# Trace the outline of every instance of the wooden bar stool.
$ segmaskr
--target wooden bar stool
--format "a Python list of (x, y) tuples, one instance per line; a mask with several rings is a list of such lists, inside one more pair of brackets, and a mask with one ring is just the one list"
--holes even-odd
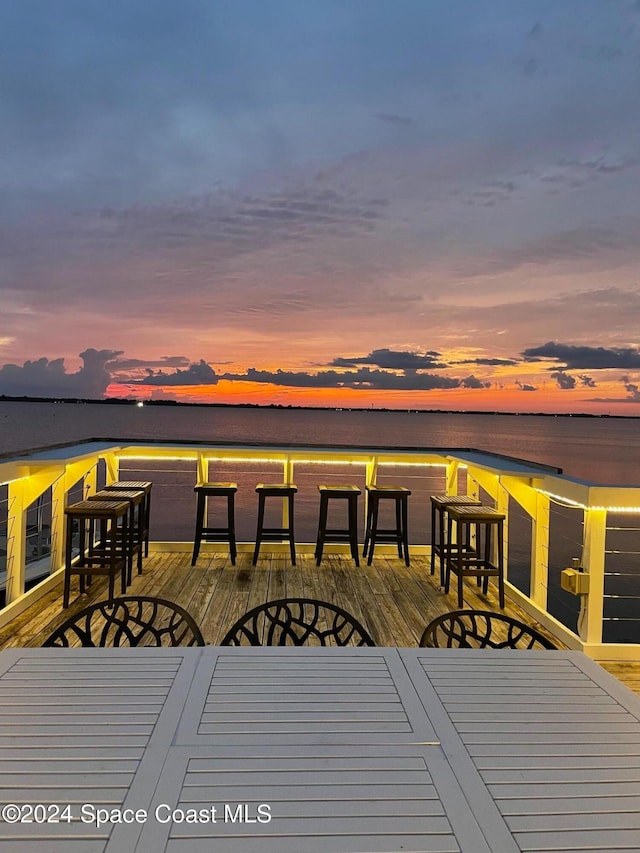
[[(447, 542), (452, 541), (452, 524), (456, 524), (456, 542), (470, 542), (470, 527), (475, 524), (476, 550), (470, 553), (461, 548), (447, 554), (445, 580), (445, 593), (449, 591), (451, 570), (458, 575), (458, 607), (463, 607), (463, 577), (473, 577), (483, 580), (483, 593), (487, 594), (489, 577), (497, 577), (498, 583), (500, 608), (505, 608), (503, 566), (504, 551), (503, 528), (506, 515), (488, 506), (470, 506), (449, 506), (447, 510), (448, 517)], [(492, 531), (495, 527), (497, 538), (497, 566), (491, 562)]]
[[(253, 565), (257, 564), (261, 542), (289, 540), (292, 565), (296, 564), (294, 529), (294, 496), (298, 488), (293, 484), (266, 484), (260, 483), (255, 487), (259, 497), (257, 527), (255, 548), (253, 558)], [(264, 528), (265, 501), (267, 497), (275, 497), (288, 500), (288, 527)]]
[[(234, 502), (238, 484), (230, 482), (198, 482), (194, 488), (197, 495), (197, 502), (196, 525), (192, 561), (191, 566), (195, 565), (199, 554), (201, 542), (213, 542), (228, 541), (231, 561), (235, 566), (237, 553), (236, 544)], [(227, 499), (227, 527), (205, 527), (207, 504), (207, 498), (223, 497)]]
[[(113, 603), (115, 578), (119, 571), (121, 575), (121, 591), (124, 595), (126, 588), (128, 553), (125, 544), (129, 541), (128, 524), (130, 508), (130, 502), (115, 499), (111, 501), (101, 501), (83, 500), (65, 508), (66, 524), (65, 568), (63, 602), (63, 608), (69, 605), (71, 575), (79, 575), (80, 593), (85, 593), (85, 578), (100, 575), (109, 576), (109, 601)], [(105, 536), (103, 547), (95, 549), (93, 542), (93, 527), (95, 523), (105, 523)], [(74, 564), (73, 560), (73, 525), (76, 519), (79, 523), (79, 556)], [(90, 538), (87, 544), (87, 524), (89, 525)]]
[(449, 506), (481, 505), (481, 501), (469, 495), (431, 495), (431, 524), (432, 538), (430, 572), (432, 576), (435, 572), (435, 557), (439, 557), (440, 565), (440, 585), (445, 586), (445, 565), (448, 553), (462, 547), (468, 550), (473, 550), (469, 543), (450, 543), (446, 537), (446, 520), (447, 510)]
[(143, 512), (144, 524), (143, 534), (144, 542), (144, 557), (148, 556), (149, 550), (149, 538), (150, 516), (151, 496), (152, 482), (148, 481), (117, 481), (104, 487), (105, 490), (119, 491), (140, 490), (144, 490), (144, 514)]
[[(401, 559), (404, 555), (405, 565), (410, 566), (408, 542), (408, 498), (411, 494), (410, 490), (404, 487), (375, 485), (366, 487), (368, 501), (367, 506), (367, 518), (363, 556), (368, 557), (367, 564), (371, 566), (375, 545), (379, 542), (391, 542), (397, 544), (398, 554)], [(395, 500), (395, 507), (396, 527), (391, 529), (378, 529), (378, 514), (380, 500)]]
[[(142, 574), (142, 559), (144, 536), (144, 490), (123, 490), (116, 492), (104, 489), (86, 498), (91, 501), (112, 501), (116, 499), (126, 501), (129, 505), (129, 515), (127, 527), (128, 542), (123, 546), (127, 549), (128, 569), (128, 584), (132, 581), (133, 558), (137, 553), (137, 564), (138, 574)], [(101, 526), (99, 547), (103, 547), (106, 523), (102, 521)]]
[[(360, 565), (359, 558), (357, 536), (357, 502), (361, 491), (356, 485), (332, 485), (320, 484), (318, 488), (320, 495), (320, 508), (319, 523), (316, 547), (315, 551), (316, 565), (321, 563), (324, 545), (326, 541), (340, 542), (349, 541), (351, 553), (357, 567)], [(346, 499), (348, 504), (348, 529), (327, 529), (328, 506), (331, 499)]]

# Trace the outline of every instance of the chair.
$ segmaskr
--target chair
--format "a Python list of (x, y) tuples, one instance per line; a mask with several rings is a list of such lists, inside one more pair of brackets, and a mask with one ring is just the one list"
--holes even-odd
[(231, 627), (221, 642), (222, 646), (240, 645), (259, 646), (300, 646), (304, 645), (325, 646), (336, 645), (375, 646), (374, 642), (364, 627), (350, 614), (336, 605), (314, 599), (290, 598), (267, 602), (250, 610)]
[[(357, 504), (361, 491), (356, 485), (337, 485), (319, 484), (318, 488), (320, 495), (320, 512), (315, 554), (317, 567), (321, 564), (325, 542), (349, 542), (352, 557), (356, 566), (360, 566), (357, 539)], [(348, 528), (327, 528), (327, 522), (329, 511), (329, 500), (347, 500), (348, 520)]]
[[(368, 566), (372, 563), (375, 545), (379, 542), (393, 543), (397, 545), (399, 558), (404, 558), (406, 566), (410, 565), (408, 538), (408, 498), (411, 494), (410, 490), (404, 487), (377, 485), (370, 485), (366, 487), (367, 497), (367, 512), (365, 538), (363, 550), (363, 556), (367, 558)], [(378, 529), (378, 523), (379, 505), (381, 500), (393, 500), (395, 504), (395, 527), (390, 529)]]
[(116, 598), (111, 605), (108, 601), (100, 601), (85, 608), (68, 619), (52, 633), (44, 643), (42, 647), (66, 647), (79, 645), (83, 647), (154, 646), (205, 646), (205, 641), (198, 626), (188, 612), (175, 603), (160, 598), (131, 596)]
[[(216, 542), (225, 541), (229, 543), (229, 552), (232, 565), (236, 564), (237, 551), (235, 529), (235, 513), (234, 506), (237, 484), (230, 482), (198, 482), (194, 488), (197, 495), (197, 503), (196, 526), (194, 538), (194, 545), (191, 566), (195, 565), (199, 554), (201, 542)], [(226, 498), (227, 504), (227, 527), (206, 527), (206, 514), (208, 498), (222, 498)]]
[(450, 612), (435, 619), (426, 628), (419, 643), (420, 647), (439, 648), (456, 648), (531, 649), (535, 648), (558, 649), (555, 645), (535, 629), (515, 619), (496, 612), (473, 610), (469, 609)]
[[(255, 490), (259, 497), (257, 530), (253, 560), (253, 566), (257, 564), (262, 541), (289, 541), (290, 551), (292, 564), (296, 565), (295, 537), (294, 532), (294, 496), (297, 491), (296, 484), (270, 484), (258, 483)], [(274, 497), (286, 500), (286, 522), (281, 527), (271, 528), (264, 527), (265, 503), (267, 497)]]

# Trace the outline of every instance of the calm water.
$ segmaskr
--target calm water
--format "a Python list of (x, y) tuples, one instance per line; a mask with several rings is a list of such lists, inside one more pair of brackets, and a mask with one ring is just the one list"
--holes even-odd
[(609, 484), (640, 485), (640, 421), (635, 419), (577, 418), (388, 412), (317, 411), (268, 409), (137, 407), (81, 404), (16, 403), (0, 403), (0, 454), (44, 445), (93, 437), (291, 442), (473, 448), (501, 453), (561, 467), (567, 475)]

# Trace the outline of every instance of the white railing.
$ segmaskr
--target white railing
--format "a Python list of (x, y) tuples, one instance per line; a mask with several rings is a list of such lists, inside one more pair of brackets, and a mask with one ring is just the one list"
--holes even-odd
[[(0, 488), (5, 487), (6, 517), (6, 604), (0, 612), (0, 627), (8, 624), (15, 616), (59, 583), (63, 569), (65, 525), (64, 507), (71, 489), (76, 486), (76, 495), (92, 493), (100, 481), (111, 482), (119, 478), (153, 480), (153, 465), (186, 462), (193, 482), (209, 480), (210, 468), (276, 465), (277, 477), (289, 483), (311, 466), (327, 466), (327, 472), (346, 469), (368, 486), (392, 472), (396, 479), (404, 474), (423, 479), (433, 493), (457, 494), (461, 489), (488, 502), (507, 514), (506, 537), (508, 546), (511, 510), (516, 506), (530, 523), (526, 573), (517, 577), (505, 546), (505, 572), (508, 596), (567, 644), (599, 659), (640, 659), (640, 617), (635, 622), (640, 596), (640, 488), (605, 486), (569, 478), (548, 467), (479, 451), (418, 448), (291, 446), (101, 440), (92, 440), (0, 460)], [(27, 520), (30, 509), (45, 494), (50, 502), (50, 550), (47, 576), (32, 589), (24, 591), (35, 566), (27, 550)], [(588, 579), (588, 590), (579, 596), (579, 614), (562, 621), (551, 613), (549, 590), (558, 591), (559, 572), (573, 559)], [(571, 522), (578, 531), (577, 552), (554, 554), (554, 525), (566, 523), (553, 521), (555, 507), (579, 517)], [(612, 628), (628, 625), (634, 642), (606, 642)], [(154, 541), (154, 550), (189, 550), (191, 541)], [(412, 545), (412, 554), (430, 554), (427, 542)], [(420, 518), (428, 519), (428, 497), (421, 494)], [(617, 537), (626, 543), (623, 548), (607, 545)]]

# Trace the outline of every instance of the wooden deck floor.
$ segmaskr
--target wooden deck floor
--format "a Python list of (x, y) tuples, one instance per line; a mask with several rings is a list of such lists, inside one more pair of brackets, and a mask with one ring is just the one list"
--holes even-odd
[[(456, 608), (456, 598), (452, 593), (445, 595), (438, 587), (439, 576), (430, 576), (427, 557), (412, 557), (410, 568), (397, 558), (377, 557), (371, 566), (355, 567), (349, 557), (327, 556), (318, 568), (312, 555), (299, 555), (296, 567), (285, 556), (265, 553), (255, 568), (251, 564), (251, 553), (239, 553), (236, 567), (223, 554), (201, 555), (195, 567), (190, 566), (190, 553), (153, 553), (145, 560), (142, 575), (135, 574), (127, 593), (134, 595), (154, 595), (177, 602), (187, 609), (197, 621), (207, 642), (217, 644), (235, 620), (249, 609), (265, 601), (285, 597), (305, 596), (333, 602), (356, 616), (369, 631), (378, 646), (415, 647), (426, 625), (435, 617)], [(49, 634), (66, 618), (92, 601), (105, 598), (106, 579), (95, 579), (88, 594), (77, 596), (77, 578), (72, 586), (72, 603), (65, 612), (61, 607), (62, 584), (0, 631), (0, 648), (40, 646)], [(465, 607), (499, 610), (495, 588), (491, 583), (487, 597), (468, 581), (465, 585)], [(640, 694), (640, 663), (610, 663), (605, 667), (636, 692)], [(558, 640), (532, 621), (531, 617), (507, 599), (506, 613), (534, 625), (559, 645)]]

